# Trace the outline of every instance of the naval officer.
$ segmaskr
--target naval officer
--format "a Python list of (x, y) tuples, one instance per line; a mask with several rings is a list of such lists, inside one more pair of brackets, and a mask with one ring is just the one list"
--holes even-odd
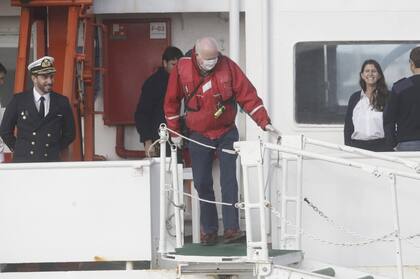
[[(53, 57), (45, 56), (35, 61), (28, 66), (33, 84), (33, 89), (15, 95), (7, 106), (0, 127), (0, 135), (4, 142), (13, 153), (13, 162), (47, 162), (60, 161), (60, 152), (66, 149), (75, 137), (75, 128), (73, 114), (67, 97), (61, 95), (52, 91), (52, 87), (54, 82), (54, 75), (56, 71)], [(14, 133), (16, 127), (16, 137)]]

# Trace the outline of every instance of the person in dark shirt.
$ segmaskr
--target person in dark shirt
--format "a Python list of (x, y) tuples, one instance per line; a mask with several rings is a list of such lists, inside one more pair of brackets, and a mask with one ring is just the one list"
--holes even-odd
[(386, 138), (390, 145), (395, 146), (397, 151), (420, 151), (420, 47), (415, 47), (410, 53), (410, 68), (413, 74), (411, 77), (402, 79), (394, 83), (390, 97), (384, 111), (384, 126)]
[(7, 72), (6, 68), (4, 67), (2, 63), (0, 63), (0, 86), (3, 85), (4, 85)]
[(135, 120), (136, 128), (140, 136), (140, 141), (144, 143), (145, 152), (149, 151), (150, 156), (158, 156), (156, 148), (149, 149), (152, 143), (159, 138), (158, 132), (160, 123), (166, 123), (163, 108), (163, 104), (170, 72), (177, 62), (183, 55), (182, 51), (176, 47), (170, 46), (165, 49), (165, 50), (162, 56), (162, 66), (143, 83), (140, 97), (135, 114)]
[[(5, 67), (0, 62), (0, 86), (3, 86), (5, 83), (7, 71)], [(0, 163), (3, 162), (4, 158), (4, 154), (3, 153), (4, 149), (4, 145), (2, 140), (0, 137)], [(0, 123), (2, 119), (2, 117), (3, 111), (0, 103)], [(0, 92), (1, 94), (1, 90)]]

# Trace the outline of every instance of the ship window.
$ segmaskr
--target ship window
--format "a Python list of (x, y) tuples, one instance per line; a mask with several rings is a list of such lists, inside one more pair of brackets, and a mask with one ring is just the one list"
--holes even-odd
[(343, 124), (348, 101), (351, 94), (360, 89), (359, 82), (360, 67), (365, 59), (376, 59), (383, 69), (388, 87), (391, 88), (393, 83), (403, 77), (411, 75), (408, 62), (409, 51), (420, 42), (409, 41), (411, 42), (300, 42), (295, 45), (295, 119), (298, 124)]

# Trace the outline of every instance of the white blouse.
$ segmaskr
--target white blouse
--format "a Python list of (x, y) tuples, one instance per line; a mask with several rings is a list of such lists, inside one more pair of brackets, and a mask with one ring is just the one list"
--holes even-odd
[(351, 138), (355, 140), (372, 140), (377, 139), (384, 138), (383, 119), (383, 112), (375, 110), (371, 105), (369, 99), (362, 89), (361, 93), (360, 100), (356, 105), (353, 111), (353, 115), (352, 119), (354, 127), (354, 131)]

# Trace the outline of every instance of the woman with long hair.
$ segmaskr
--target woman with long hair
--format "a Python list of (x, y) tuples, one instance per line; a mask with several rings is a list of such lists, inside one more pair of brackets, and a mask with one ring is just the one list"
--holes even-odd
[(361, 89), (351, 95), (348, 104), (345, 121), (344, 130), (344, 135), (345, 145), (373, 151), (392, 151), (393, 149), (386, 143), (383, 125), (383, 111), (389, 95), (382, 69), (377, 61), (370, 59), (363, 62), (360, 72), (360, 78), (359, 82)]

